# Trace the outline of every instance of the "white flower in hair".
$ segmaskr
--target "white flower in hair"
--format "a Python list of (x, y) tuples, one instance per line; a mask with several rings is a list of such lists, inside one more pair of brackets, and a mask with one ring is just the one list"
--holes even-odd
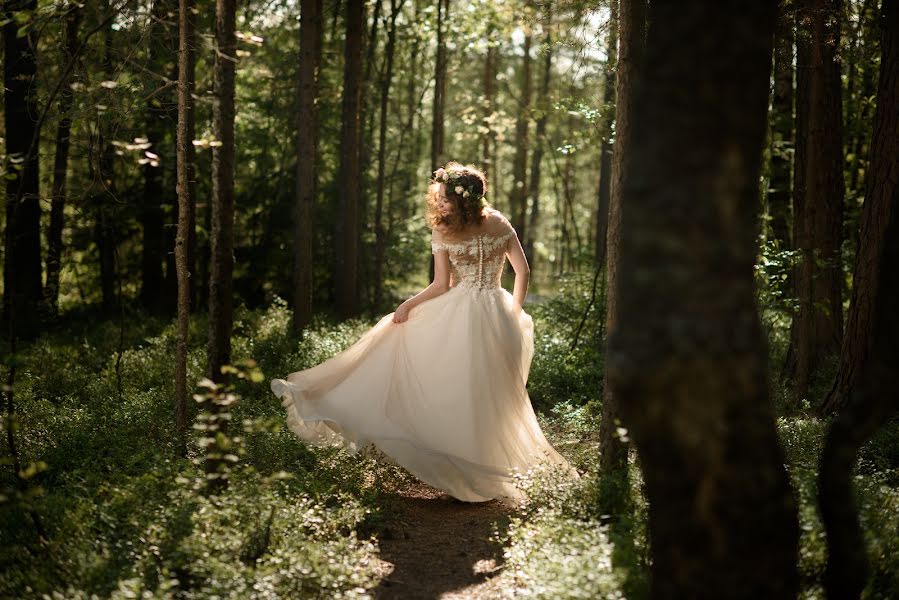
[(436, 170), (435, 175), (435, 179), (441, 181), (445, 181), (446, 177), (446, 172), (444, 168), (440, 168)]
[(463, 195), (462, 193), (463, 198), (468, 198), (470, 195), (469, 191), (464, 191)]
[(461, 194), (465, 191), (464, 190), (463, 186), (459, 185), (457, 185), (458, 186), (455, 186), (454, 190), (457, 194)]

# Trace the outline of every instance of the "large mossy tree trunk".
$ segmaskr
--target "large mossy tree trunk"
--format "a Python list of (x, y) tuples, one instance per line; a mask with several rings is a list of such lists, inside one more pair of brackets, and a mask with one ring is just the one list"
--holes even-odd
[(776, 3), (772, 0), (752, 4), (690, 0), (678, 3), (649, 3), (646, 61), (636, 84), (632, 142), (624, 158), (626, 174), (622, 196), (617, 316), (609, 344), (608, 373), (623, 419), (638, 450), (649, 504), (653, 599), (794, 598), (799, 588), (796, 568), (798, 529), (796, 506), (780, 449), (768, 392), (765, 342), (756, 307), (753, 274), (757, 244), (760, 163), (765, 134)]
[(296, 146), (297, 150), (294, 238), (294, 300), (292, 326), (295, 333), (301, 332), (311, 321), (313, 298), (313, 232), (312, 221), (316, 190), (318, 123), (316, 106), (318, 73), (320, 61), (323, 25), (322, 14), (322, 0), (303, 0), (301, 7), (299, 69), (297, 95), (298, 111)]

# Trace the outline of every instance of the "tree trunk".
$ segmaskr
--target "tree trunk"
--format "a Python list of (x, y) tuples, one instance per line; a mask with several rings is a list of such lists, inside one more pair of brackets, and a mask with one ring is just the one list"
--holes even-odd
[[(115, 150), (103, 129), (104, 124), (101, 119), (96, 126), (98, 134), (96, 147), (99, 153), (96, 173), (99, 179), (99, 190), (93, 196), (96, 213), (94, 236), (98, 252), (101, 280), (102, 312), (109, 317), (116, 306), (116, 282), (118, 268), (116, 258), (116, 250), (118, 239), (114, 217), (116, 213), (112, 202), (116, 195), (116, 188), (114, 168)], [(112, 52), (113, 46), (112, 27), (111, 22), (104, 27), (104, 47), (103, 68), (105, 77), (109, 80), (113, 80)]]
[[(636, 83), (632, 138), (624, 159), (616, 317), (609, 344), (608, 376), (626, 427), (638, 449), (649, 506), (653, 598), (795, 598), (798, 591), (797, 556), (798, 527), (796, 509), (777, 436), (768, 395), (765, 342), (756, 307), (753, 271), (757, 249), (758, 182), (765, 131), (776, 2), (770, 1), (739, 5), (688, 0), (677, 3), (649, 3), (645, 66)], [(626, 12), (622, 2), (622, 37)]]
[(4, 91), (5, 143), (7, 155), (20, 163), (10, 169), (6, 183), (6, 219), (3, 318), (5, 324), (14, 323), (16, 335), (29, 338), (37, 334), (40, 327), (40, 311), (42, 292), (42, 273), (40, 239), (39, 170), (38, 152), (32, 146), (38, 124), (37, 91), (37, 35), (32, 21), (27, 24), (27, 33), (20, 37), (17, 32), (22, 25), (14, 15), (25, 15), (37, 9), (37, 0), (6, 0), (3, 6), (4, 63)]
[(339, 191), (340, 197), (337, 238), (337, 296), (338, 312), (344, 317), (355, 315), (359, 310), (359, 295), (360, 289), (358, 276), (360, 227), (360, 148), (361, 138), (360, 123), (362, 72), (364, 8), (363, 0), (347, 0), (347, 11), (345, 55), (343, 86)]
[[(164, 189), (163, 178), (163, 168), (159, 162), (154, 165), (152, 161), (143, 165), (144, 180), (143, 197), (140, 213), (140, 219), (143, 236), (141, 263), (141, 281), (140, 302), (146, 310), (153, 313), (161, 313), (164, 308), (165, 293), (163, 265), (166, 259), (163, 204)], [(154, 0), (151, 11), (152, 23), (150, 28), (149, 63), (151, 71), (158, 72), (169, 58), (166, 39), (165, 24), (170, 7), (168, 0)], [(145, 129), (151, 152), (159, 155), (166, 131), (166, 112), (163, 102), (162, 93), (155, 93), (146, 102), (146, 114)], [(155, 80), (152, 85), (160, 85)]]
[[(53, 319), (58, 315), (59, 284), (63, 246), (62, 233), (64, 225), (64, 210), (66, 201), (68, 162), (70, 145), (71, 117), (74, 95), (71, 86), (72, 78), (70, 74), (60, 87), (59, 108), (60, 118), (57, 128), (51, 199), (50, 224), (47, 236), (48, 242), (46, 282), (44, 288), (44, 308), (48, 318)], [(76, 6), (68, 14), (66, 20), (66, 37), (63, 65), (74, 60), (78, 45), (78, 31), (82, 16), (82, 9)]]
[(878, 292), (887, 225), (896, 206), (899, 185), (896, 180), (897, 165), (899, 165), (899, 44), (895, 29), (889, 29), (896, 25), (896, 2), (883, 4), (883, 35), (881, 45), (882, 54), (876, 108), (871, 145), (871, 160), (866, 177), (866, 188), (859, 239), (853, 274), (853, 284), (845, 334), (842, 341), (839, 370), (833, 387), (822, 406), (822, 413), (838, 412), (849, 399), (871, 355), (871, 346), (876, 335), (875, 327), (878, 313), (881, 309), (876, 303)]
[[(601, 269), (606, 260), (607, 235), (609, 223), (609, 211), (611, 191), (613, 140), (613, 127), (616, 121), (616, 106), (615, 93), (617, 84), (619, 28), (618, 0), (613, 0), (610, 5), (609, 29), (607, 45), (607, 56), (601, 105), (603, 113), (602, 120), (602, 139), (600, 153), (600, 168), (595, 227), (595, 235), (594, 264), (596, 269)], [(641, 32), (646, 26), (641, 25)]]
[[(621, 233), (621, 214), (624, 190), (629, 176), (626, 172), (626, 158), (634, 141), (635, 83), (643, 68), (646, 40), (646, 0), (619, 0), (619, 35), (615, 84), (615, 138), (611, 169), (610, 193), (606, 239), (607, 285), (606, 331), (611, 332), (617, 325), (619, 256)], [(606, 362), (600, 425), (600, 448), (601, 470), (609, 475), (609, 481), (623, 478), (627, 468), (628, 447), (619, 431), (621, 424), (619, 401), (609, 381), (612, 367)], [(617, 508), (620, 498), (616, 495), (608, 497), (609, 507)]]
[[(855, 491), (852, 482), (858, 450), (884, 423), (899, 411), (899, 366), (895, 358), (895, 341), (899, 336), (899, 315), (895, 309), (899, 304), (899, 201), (894, 176), (888, 219), (884, 229), (876, 283), (870, 283), (875, 300), (871, 303), (870, 328), (872, 338), (867, 359), (862, 365), (854, 386), (848, 390), (849, 398), (844, 409), (833, 421), (827, 435), (821, 456), (818, 489), (818, 498), (822, 520), (827, 536), (828, 560), (824, 578), (824, 583), (828, 598), (860, 598), (868, 579), (869, 569), (863, 532), (859, 522)], [(880, 169), (889, 168), (896, 172), (896, 136), (889, 137), (887, 131), (895, 131), (897, 108), (896, 104), (897, 45), (896, 33), (899, 28), (899, 4), (894, 0), (884, 0), (882, 8), (883, 35), (880, 91), (891, 85), (887, 98), (878, 98), (872, 158), (878, 163), (868, 175), (882, 180), (887, 174)], [(892, 164), (876, 158), (878, 149), (888, 150), (876, 143), (891, 145)]]
[(526, 246), (526, 225), (528, 192), (527, 183), (527, 159), (529, 144), (529, 131), (531, 96), (531, 60), (530, 52), (532, 41), (532, 34), (528, 31), (525, 35), (523, 45), (523, 55), (520, 74), (521, 82), (521, 90), (518, 104), (515, 131), (515, 151), (513, 161), (513, 184), (509, 195), (511, 219), (511, 223), (517, 234), (522, 246)]
[(217, 50), (214, 71), (213, 128), (215, 138), (219, 143), (213, 150), (212, 176), (211, 237), (211, 257), (209, 291), (208, 378), (219, 384), (227, 379), (221, 372), (221, 367), (230, 363), (233, 310), (232, 306), (234, 193), (234, 154), (235, 80), (236, 48), (235, 25), (236, 0), (216, 0), (216, 20), (215, 41)]
[(194, 0), (179, 0), (178, 100), (178, 112), (176, 145), (178, 210), (177, 235), (175, 243), (175, 253), (178, 282), (176, 365), (175, 370), (175, 413), (177, 445), (181, 454), (185, 454), (188, 431), (188, 403), (187, 364), (189, 325), (191, 302), (190, 240), (195, 229), (195, 200), (193, 185), (195, 161), (195, 149), (192, 143), (195, 127), (194, 102), (192, 96), (195, 85), (195, 18), (193, 12)]
[(485, 57), (483, 85), (484, 97), (484, 116), (482, 120), (483, 132), (481, 141), (482, 145), (481, 164), (488, 181), (491, 185), (495, 180), (493, 167), (494, 155), (493, 148), (495, 144), (496, 134), (493, 122), (496, 108), (497, 47), (494, 40), (495, 34), (495, 27), (492, 22), (486, 37), (488, 45), (487, 52)]
[(793, 69), (794, 17), (791, 2), (787, 0), (779, 3), (778, 16), (775, 32), (774, 67), (774, 84), (772, 106), (771, 151), (771, 181), (767, 199), (769, 220), (771, 235), (780, 250), (791, 250), (792, 246), (790, 234), (791, 210), (793, 127)]
[(549, 109), (549, 89), (551, 77), (553, 60), (551, 26), (552, 22), (551, 4), (545, 4), (544, 9), (544, 24), (545, 30), (543, 71), (539, 99), (541, 103), (541, 112), (536, 124), (535, 131), (534, 150), (532, 155), (529, 188), (531, 199), (531, 208), (526, 229), (526, 241), (524, 249), (530, 268), (534, 271), (534, 247), (536, 230), (540, 219), (540, 191), (541, 169)]
[(375, 232), (374, 283), (375, 287), (374, 302), (376, 309), (380, 309), (383, 295), (383, 265), (386, 241), (383, 225), (383, 204), (385, 185), (387, 119), (389, 94), (393, 76), (394, 57), (396, 41), (396, 23), (404, 1), (391, 0), (391, 12), (387, 43), (385, 50), (386, 60), (385, 71), (381, 82), (378, 153), (378, 172), (376, 202), (374, 224)]
[(435, 68), (435, 81), (432, 120), (431, 170), (432, 172), (445, 162), (444, 133), (444, 114), (445, 110), (447, 54), (446, 43), (446, 23), (448, 19), (448, 13), (450, 0), (437, 0), (437, 46)]
[(322, 13), (322, 0), (302, 0), (301, 11), (299, 69), (297, 96), (298, 102), (296, 192), (294, 283), (294, 305), (292, 325), (295, 333), (299, 333), (311, 322), (312, 314), (313, 207), (315, 202), (316, 188), (318, 126), (316, 99), (318, 95), (317, 80), (323, 26)]
[(794, 187), (794, 242), (800, 253), (800, 265), (796, 285), (799, 307), (796, 331), (797, 350), (796, 381), (796, 397), (805, 397), (817, 370), (825, 359), (839, 351), (842, 332), (842, 275), (840, 249), (842, 238), (843, 175), (840, 68), (836, 52), (839, 39), (841, 0), (797, 0), (797, 82), (796, 169)]
[[(899, 411), (899, 366), (895, 358), (895, 341), (899, 335), (899, 315), (895, 309), (899, 304), (899, 197), (895, 177), (897, 162), (897, 72), (899, 68), (899, 4), (894, 0), (884, 0), (882, 7), (882, 60), (871, 156), (872, 164), (867, 176), (867, 189), (878, 192), (874, 198), (866, 196), (865, 221), (868, 222), (868, 202), (886, 202), (889, 206), (877, 260), (878, 266), (874, 280), (865, 282), (874, 298), (870, 301), (868, 318), (871, 339), (866, 358), (858, 367), (859, 371), (847, 393), (846, 405), (831, 424), (821, 455), (818, 488), (818, 498), (822, 520), (827, 536), (828, 558), (824, 581), (827, 598), (860, 598), (869, 577), (869, 569), (863, 532), (860, 525), (852, 479), (859, 449), (884, 423)], [(886, 184), (890, 171), (893, 175), (892, 185)], [(866, 244), (865, 252), (873, 255), (873, 250)], [(872, 178), (882, 183), (871, 183)]]

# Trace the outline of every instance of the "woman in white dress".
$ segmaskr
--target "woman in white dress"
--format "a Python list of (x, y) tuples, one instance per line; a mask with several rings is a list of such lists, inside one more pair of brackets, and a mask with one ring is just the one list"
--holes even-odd
[[(351, 347), (317, 366), (271, 381), (271, 388), (287, 410), (287, 425), (302, 439), (319, 445), (342, 444), (352, 452), (372, 445), (424, 482), (464, 501), (519, 501), (523, 495), (514, 482), (514, 474), (542, 465), (559, 466), (577, 474), (548, 442), (539, 427), (525, 387), (534, 350), (533, 320), (522, 308), (529, 280), (529, 268), (517, 235), (506, 218), (485, 202), (486, 180), (480, 170), (452, 162), (437, 171), (427, 190), (428, 214), (435, 265), (434, 282), (384, 317)], [(510, 295), (499, 283), (507, 256), (515, 272), (514, 292)]]

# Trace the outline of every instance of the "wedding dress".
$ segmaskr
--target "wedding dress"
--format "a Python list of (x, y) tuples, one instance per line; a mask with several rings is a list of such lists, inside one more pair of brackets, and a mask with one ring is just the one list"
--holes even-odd
[(436, 230), (432, 235), (432, 253), (448, 252), (451, 268), (450, 290), (411, 309), (406, 322), (393, 323), (393, 313), (386, 315), (351, 347), (317, 366), (271, 381), (271, 388), (287, 410), (287, 424), (300, 438), (318, 445), (340, 444), (353, 452), (371, 444), (422, 481), (463, 501), (503, 500), (511, 503), (521, 499), (521, 490), (515, 486), (514, 473), (543, 465), (556, 465), (576, 473), (543, 436), (531, 405), (526, 385), (534, 349), (533, 320), (499, 284), (509, 246), (520, 242), (507, 219), (494, 210), (477, 231), (463, 239), (444, 238)]

